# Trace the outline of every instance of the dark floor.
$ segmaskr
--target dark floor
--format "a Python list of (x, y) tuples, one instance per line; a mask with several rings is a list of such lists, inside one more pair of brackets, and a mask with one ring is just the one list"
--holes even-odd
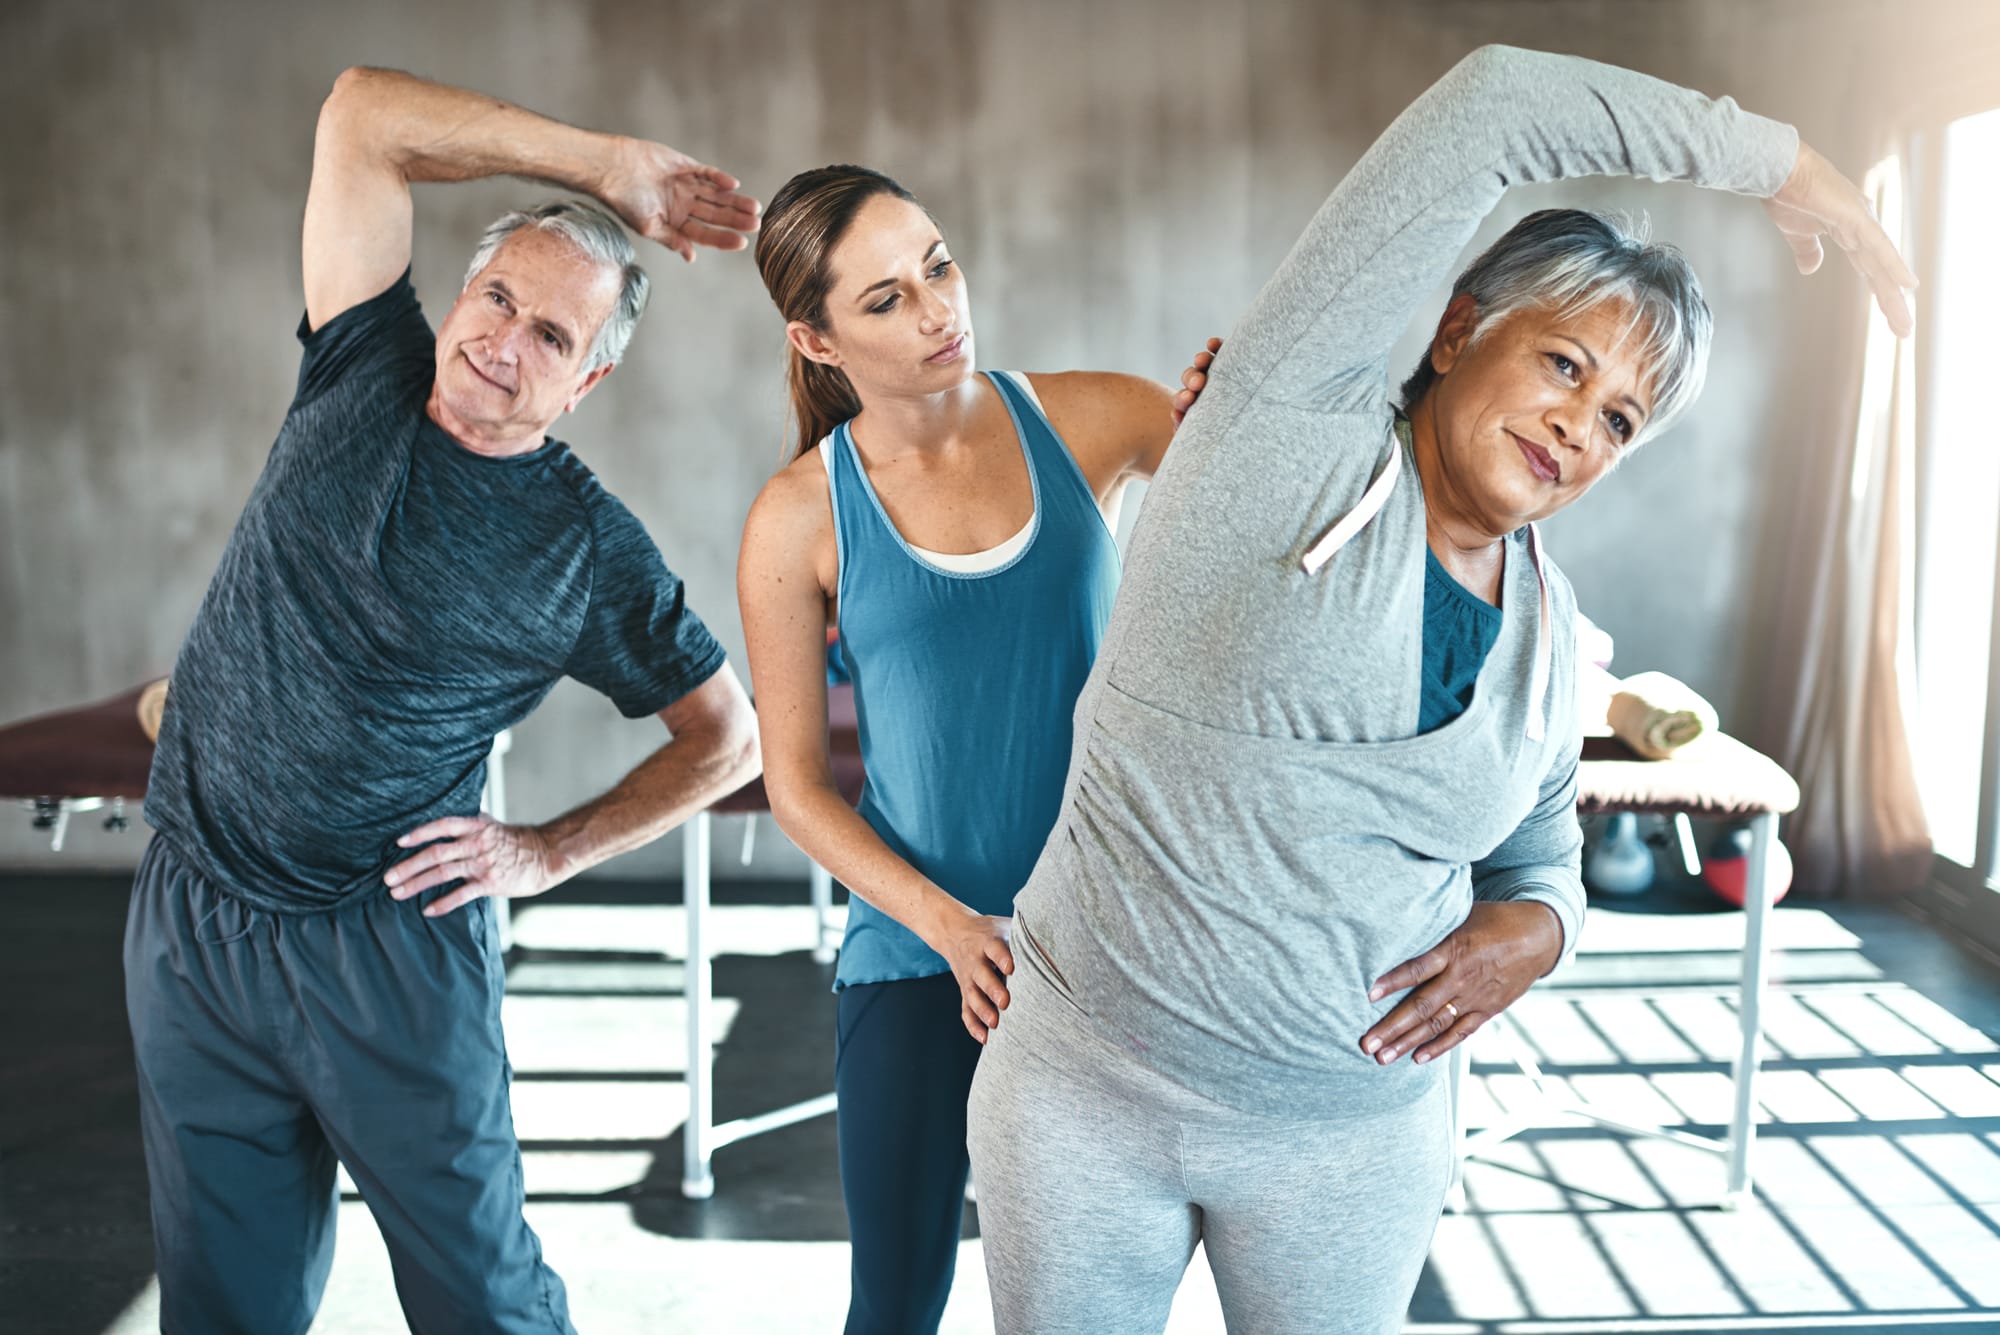
[[(1529, 1133), (1468, 1170), (1468, 1209), (1444, 1220), (1408, 1328), (1423, 1335), (1532, 1335), (1536, 1332), (2000, 1329), (2000, 969), (1893, 908), (1785, 907), (1774, 919), (1778, 976), (1788, 987), (1771, 1005), (1756, 1209), (1719, 1212), (1720, 1160), (1661, 1141), (1635, 1141), (1574, 1122)], [(843, 1231), (831, 1118), (823, 1117), (724, 1150), (713, 1201), (680, 1199), (679, 915), (648, 888), (584, 883), (521, 908), (507, 1015), (532, 1214), (587, 1330), (834, 1330), (844, 1307)], [(121, 991), (122, 877), (0, 877), (8, 928), (0, 946), (0, 1332), (99, 1334), (150, 1329), (153, 1298), (144, 1173)], [(1711, 1131), (1724, 1114), (1739, 920), (1696, 889), (1670, 885), (1638, 901), (1597, 912), (1576, 965), (1518, 1007), (1516, 1032), (1560, 1089), (1632, 1117)], [(717, 1121), (807, 1098), (831, 1088), (830, 968), (812, 963), (800, 886), (725, 889), (719, 896)], [(319, 1332), (400, 1330), (379, 1242), (362, 1207), (351, 1203)], [(1475, 1125), (1532, 1097), (1503, 1048), (1480, 1051), (1467, 1112)], [(976, 1242), (968, 1242), (947, 1330), (988, 1330)], [(1198, 1265), (1171, 1330), (1218, 1330)]]

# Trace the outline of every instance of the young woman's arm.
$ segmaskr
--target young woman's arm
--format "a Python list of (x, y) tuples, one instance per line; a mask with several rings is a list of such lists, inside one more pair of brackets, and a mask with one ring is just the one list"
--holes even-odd
[(1149, 379), (1121, 373), (1081, 371), (1051, 374), (1031, 374), (1029, 378), (1057, 434), (1068, 446), (1106, 514), (1112, 514), (1126, 482), (1150, 479), (1159, 468), (1178, 422), (1171, 388)]
[(834, 780), (827, 745), (826, 638), (830, 597), (837, 586), (837, 563), (827, 485), (818, 459), (809, 455), (768, 483), (749, 512), (739, 557), (738, 588), (764, 760), (764, 775), (773, 815), (793, 843), (855, 893), (908, 928), (949, 962), (962, 994), (962, 1016), (970, 1033), (982, 1042), (1008, 1002), (1005, 978), (1015, 967), (1007, 939), (1012, 920), (977, 914), (894, 853), (841, 795)]

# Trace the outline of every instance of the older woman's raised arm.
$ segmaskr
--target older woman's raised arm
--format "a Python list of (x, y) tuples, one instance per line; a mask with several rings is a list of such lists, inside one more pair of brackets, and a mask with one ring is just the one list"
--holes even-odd
[(1303, 407), (1353, 411), (1379, 406), (1388, 384), (1385, 360), (1396, 339), (1505, 191), (1514, 184), (1608, 174), (1674, 180), (1768, 198), (1784, 187), (1799, 158), (1798, 136), (1790, 126), (1743, 111), (1728, 97), (1716, 99), (1628, 70), (1574, 57), (1488, 45), (1464, 58), (1395, 120), (1332, 193), (1238, 325), (1214, 365), (1212, 399), (1245, 392)]

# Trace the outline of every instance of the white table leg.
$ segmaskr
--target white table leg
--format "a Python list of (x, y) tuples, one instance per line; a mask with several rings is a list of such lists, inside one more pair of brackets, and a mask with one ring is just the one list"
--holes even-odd
[(1451, 1213), (1461, 1213), (1465, 1207), (1464, 1170), (1467, 1146), (1463, 1104), (1466, 1089), (1470, 1079), (1470, 1040), (1462, 1042), (1448, 1054), (1448, 1092), (1452, 1153), (1449, 1184), (1444, 1208)]
[(1751, 1159), (1756, 1127), (1755, 1083), (1761, 1059), (1761, 1009), (1765, 991), (1768, 956), (1767, 926), (1771, 907), (1770, 866), (1778, 819), (1774, 813), (1756, 817), (1752, 823), (1752, 843), (1745, 884), (1745, 936), (1739, 1004), (1741, 1043), (1733, 1071), (1734, 1105), (1729, 1140), (1724, 1208), (1737, 1208), (1749, 1202), (1753, 1195)]
[(825, 964), (833, 961), (837, 952), (831, 941), (832, 878), (830, 873), (815, 862), (811, 864), (810, 884), (812, 905), (815, 916), (815, 933), (813, 955), (815, 962)]
[[(495, 737), (489, 756), (485, 789), (482, 795), (482, 809), (495, 820), (503, 823), (507, 822), (507, 806), (504, 757), (511, 748), (511, 732), (504, 730)], [(512, 948), (511, 900), (503, 896), (491, 899), (498, 935), (498, 945), (503, 954)]]
[(687, 1005), (687, 1064), (688, 1113), (684, 1130), (684, 1157), (683, 1196), (692, 1199), (708, 1199), (714, 1192), (711, 1158), (713, 1046), (710, 1037), (709, 1015), (712, 986), (709, 944), (706, 939), (709, 898), (711, 816), (701, 811), (683, 826), (683, 888), (687, 930), (685, 989)]

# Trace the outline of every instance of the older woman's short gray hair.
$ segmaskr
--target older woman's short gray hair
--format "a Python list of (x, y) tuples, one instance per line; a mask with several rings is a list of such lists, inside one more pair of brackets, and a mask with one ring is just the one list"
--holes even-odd
[(618, 220), (597, 207), (574, 200), (560, 200), (505, 214), (487, 227), (468, 267), (463, 286), (469, 287), (510, 236), (528, 226), (560, 235), (591, 259), (620, 271), (621, 283), (617, 300), (594, 337), (583, 369), (587, 372), (620, 359), (648, 303), (650, 283), (646, 273), (636, 262), (632, 243)]
[[(1699, 397), (1705, 378), (1713, 325), (1699, 282), (1683, 254), (1671, 245), (1649, 242), (1646, 223), (1579, 210), (1555, 209), (1533, 213), (1512, 227), (1458, 276), (1451, 295), (1471, 294), (1477, 306), (1474, 342), (1504, 317), (1528, 306), (1542, 306), (1568, 317), (1612, 299), (1625, 301), (1632, 311), (1627, 333), (1640, 336), (1639, 358), (1650, 370), (1653, 404), (1637, 439), (1655, 437)], [(1400, 389), (1405, 408), (1415, 405), (1437, 378), (1427, 347), (1421, 363)]]

